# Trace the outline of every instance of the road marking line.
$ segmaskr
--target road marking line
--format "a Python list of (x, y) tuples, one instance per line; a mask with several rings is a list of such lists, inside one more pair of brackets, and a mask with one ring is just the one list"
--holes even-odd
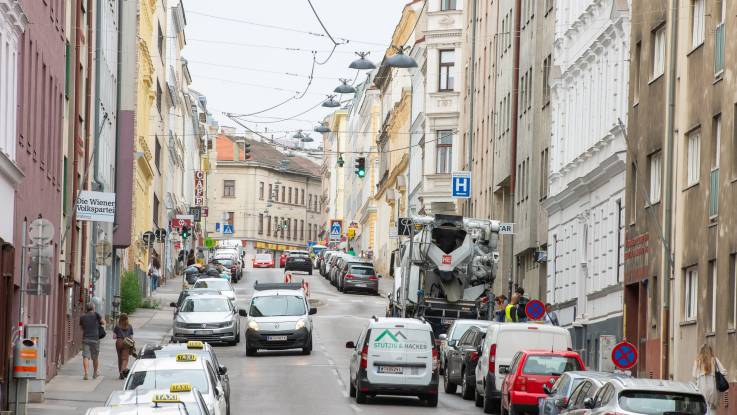
[(356, 412), (362, 412), (362, 409), (355, 404), (350, 404), (349, 406)]

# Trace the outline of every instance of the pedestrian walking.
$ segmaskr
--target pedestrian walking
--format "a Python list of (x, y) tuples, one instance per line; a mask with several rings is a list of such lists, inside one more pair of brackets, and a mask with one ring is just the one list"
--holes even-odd
[(124, 379), (128, 373), (128, 367), (129, 357), (133, 348), (135, 347), (135, 343), (133, 341), (133, 328), (130, 324), (126, 313), (122, 313), (118, 320), (118, 324), (114, 327), (113, 332), (116, 343), (116, 348), (118, 359), (119, 378)]
[(525, 291), (523, 287), (517, 286), (514, 293), (518, 294), (517, 317), (516, 321), (521, 322), (527, 322), (528, 319), (525, 311), (527, 303), (530, 301), (525, 295)]
[(350, 247), (347, 253), (352, 256), (355, 256), (355, 252), (353, 248), (351, 247)]
[(517, 322), (518, 320), (517, 306), (519, 301), (520, 295), (515, 292), (512, 296), (509, 303), (505, 306), (505, 322)]
[(715, 357), (711, 346), (705, 343), (700, 348), (693, 366), (693, 373), (694, 381), (698, 389), (705, 397), (707, 404), (707, 415), (716, 414), (718, 405), (721, 399), (722, 392), (719, 391), (717, 384), (717, 372), (722, 376), (726, 377), (726, 372), (718, 358)]
[(159, 280), (160, 276), (160, 269), (161, 265), (158, 256), (153, 256), (152, 259), (150, 268), (148, 273), (151, 279), (151, 292), (155, 291), (158, 287)]
[(494, 317), (494, 321), (499, 322), (505, 322), (505, 309), (507, 305), (507, 297), (504, 295), (500, 295), (495, 298), (496, 309)]
[(100, 338), (104, 336), (104, 329), (105, 321), (95, 310), (93, 303), (88, 303), (85, 308), (86, 312), (80, 317), (79, 324), (83, 333), (83, 370), (84, 372), (83, 379), (88, 381), (88, 375), (89, 361), (92, 360), (93, 368), (93, 379), (97, 378), (99, 374), (98, 370), (99, 366), (98, 362)]
[(552, 306), (550, 303), (546, 303), (545, 306), (545, 312), (544, 319), (546, 324), (554, 325), (555, 326), (560, 326), (557, 314), (552, 308)]
[(196, 261), (194, 249), (190, 249), (190, 250), (187, 256), (187, 266), (191, 266), (195, 264)]

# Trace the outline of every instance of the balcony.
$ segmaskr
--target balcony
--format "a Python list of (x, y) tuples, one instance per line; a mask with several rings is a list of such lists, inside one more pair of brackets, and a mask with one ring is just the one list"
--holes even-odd
[(716, 168), (711, 171), (710, 175), (709, 198), (709, 217), (712, 218), (716, 217), (718, 214), (718, 206), (719, 184), (719, 168)]
[(714, 65), (714, 73), (717, 74), (721, 73), (724, 69), (724, 60), (725, 38), (725, 26), (724, 22), (722, 22), (716, 26), (715, 35)]

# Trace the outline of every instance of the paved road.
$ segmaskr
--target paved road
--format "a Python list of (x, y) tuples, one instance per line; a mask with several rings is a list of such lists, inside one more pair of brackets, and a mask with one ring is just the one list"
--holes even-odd
[[(369, 401), (368, 405), (356, 405), (354, 400), (349, 398), (347, 385), (349, 350), (344, 348), (345, 342), (357, 338), (363, 326), (372, 315), (384, 316), (387, 299), (376, 296), (340, 293), (316, 273), (312, 276), (303, 275), (310, 282), (311, 298), (319, 302), (318, 313), (312, 318), (315, 323), (314, 346), (312, 355), (304, 356), (297, 352), (261, 352), (256, 357), (246, 357), (244, 342), (232, 347), (218, 347), (217, 351), (220, 361), (228, 367), (232, 388), (231, 401), (233, 413), (284, 414), (328, 414), (333, 415), (380, 411), (384, 414), (416, 414), (422, 411), (441, 414), (481, 414), (480, 410), (474, 406), (472, 401), (464, 401), (458, 395), (452, 396), (441, 392), (438, 408), (425, 408), (417, 398), (404, 398), (380, 397)], [(276, 269), (248, 270), (246, 278), (236, 285), (239, 305), (245, 306), (252, 292), (253, 282), (280, 282), (283, 278), (282, 270)]]

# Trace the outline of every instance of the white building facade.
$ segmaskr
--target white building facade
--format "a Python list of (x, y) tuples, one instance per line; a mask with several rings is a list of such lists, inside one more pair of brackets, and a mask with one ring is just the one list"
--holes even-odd
[(581, 352), (587, 364), (595, 370), (609, 368), (605, 345), (612, 341), (611, 334), (621, 341), (623, 297), (622, 289), (624, 270), (623, 266), (626, 141), (622, 127), (627, 114), (629, 36), (629, 10), (627, 3), (614, 0), (592, 0), (581, 2), (564, 2), (559, 4), (556, 13), (556, 29), (551, 80), (552, 132), (550, 151), (550, 191), (544, 205), (548, 212), (548, 251), (547, 300), (557, 309), (561, 325), (571, 330), (575, 349)]

